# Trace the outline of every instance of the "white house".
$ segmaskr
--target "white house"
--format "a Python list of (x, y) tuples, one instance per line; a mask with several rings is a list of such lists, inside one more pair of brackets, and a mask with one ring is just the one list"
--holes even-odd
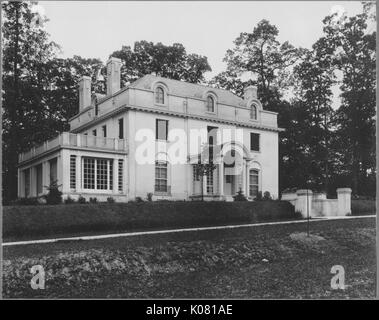
[[(245, 88), (244, 99), (224, 90), (148, 75), (120, 89), (120, 60), (112, 57), (107, 63), (107, 95), (91, 94), (91, 78), (83, 76), (79, 84), (79, 113), (70, 120), (70, 130), (43, 144), (19, 155), (18, 174), (18, 197), (34, 197), (43, 195), (51, 181), (57, 180), (64, 197), (77, 198), (81, 195), (86, 198), (95, 197), (102, 202), (111, 197), (118, 201), (129, 201), (137, 197), (146, 198), (148, 193), (153, 193), (153, 199), (198, 199), (202, 192), (206, 200), (231, 200), (238, 190), (242, 190), (250, 199), (254, 199), (258, 191), (269, 191), (273, 197), (278, 197), (278, 137), (277, 114), (263, 109), (257, 97), (256, 87)], [(216, 168), (201, 179), (194, 163), (199, 162), (212, 161)]]

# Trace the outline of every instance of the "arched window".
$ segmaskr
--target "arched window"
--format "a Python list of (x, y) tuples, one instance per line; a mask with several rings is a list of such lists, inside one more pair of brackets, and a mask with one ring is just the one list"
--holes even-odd
[(208, 96), (207, 99), (207, 111), (210, 112), (214, 112), (215, 108), (215, 105), (214, 98), (210, 96)]
[(251, 111), (250, 115), (251, 119), (256, 120), (257, 118), (257, 109), (256, 105), (252, 104), (254, 105), (251, 105), (251, 109), (250, 113)]
[(249, 196), (253, 198), (254, 198), (258, 195), (259, 185), (259, 171), (255, 169), (251, 169), (249, 172)]
[(155, 91), (155, 102), (160, 104), (164, 104), (164, 91), (162, 87), (157, 87)]

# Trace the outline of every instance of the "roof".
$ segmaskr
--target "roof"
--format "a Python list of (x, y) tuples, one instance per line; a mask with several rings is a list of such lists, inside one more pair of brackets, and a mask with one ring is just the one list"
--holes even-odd
[(146, 75), (132, 83), (127, 87), (131, 88), (135, 88), (151, 90), (152, 86), (155, 82), (160, 81), (167, 85), (170, 94), (187, 97), (191, 97), (195, 98), (202, 99), (206, 93), (210, 91), (214, 93), (217, 97), (218, 103), (229, 105), (245, 105), (244, 100), (231, 92), (226, 90), (211, 87), (199, 84), (195, 84), (177, 80), (170, 79), (152, 75)]

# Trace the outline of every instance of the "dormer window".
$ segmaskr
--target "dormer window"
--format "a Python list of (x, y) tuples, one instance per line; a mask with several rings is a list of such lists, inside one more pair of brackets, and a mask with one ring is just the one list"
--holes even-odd
[(253, 104), (251, 106), (250, 114), (250, 118), (253, 120), (257, 120), (257, 106)]
[(155, 91), (155, 102), (158, 104), (164, 104), (164, 91), (162, 87), (157, 87)]
[(215, 110), (215, 102), (213, 97), (209, 96), (207, 98), (207, 111), (210, 112), (214, 112)]

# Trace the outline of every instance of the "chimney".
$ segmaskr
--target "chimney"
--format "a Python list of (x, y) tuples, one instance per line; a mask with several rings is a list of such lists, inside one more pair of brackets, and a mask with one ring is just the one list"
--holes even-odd
[(247, 87), (244, 90), (244, 100), (247, 101), (253, 99), (257, 99), (257, 87), (252, 85)]
[(107, 95), (112, 95), (116, 92), (120, 90), (120, 71), (122, 63), (120, 58), (112, 57), (108, 60), (107, 65), (107, 78), (106, 82), (107, 86)]
[(90, 105), (91, 105), (91, 77), (87, 76), (82, 76), (79, 81), (79, 112)]

